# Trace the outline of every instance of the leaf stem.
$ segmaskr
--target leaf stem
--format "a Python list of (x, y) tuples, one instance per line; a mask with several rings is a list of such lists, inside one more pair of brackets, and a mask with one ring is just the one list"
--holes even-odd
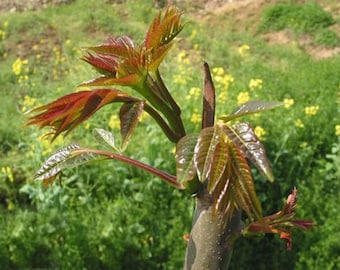
[(178, 182), (175, 176), (163, 171), (144, 163), (139, 161), (120, 154), (118, 154), (103, 150), (92, 149), (86, 148), (80, 148), (82, 149), (78, 149), (73, 152), (75, 154), (82, 154), (91, 153), (104, 156), (110, 159), (115, 159), (131, 165), (141, 169), (150, 173), (153, 175), (158, 177), (175, 188), (183, 190), (185, 188), (182, 184)]

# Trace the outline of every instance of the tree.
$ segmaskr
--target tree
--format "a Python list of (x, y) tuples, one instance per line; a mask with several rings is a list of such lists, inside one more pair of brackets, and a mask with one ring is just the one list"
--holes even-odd
[[(215, 91), (208, 64), (203, 64), (204, 81), (202, 121), (202, 128), (198, 134), (186, 134), (180, 108), (166, 86), (160, 73), (159, 67), (174, 42), (175, 37), (180, 33), (184, 26), (181, 21), (181, 13), (174, 7), (168, 7), (163, 13), (161, 11), (151, 24), (141, 45), (136, 45), (129, 36), (109, 37), (102, 45), (87, 47), (87, 55), (82, 59), (97, 69), (102, 76), (79, 85), (89, 89), (66, 95), (48, 104), (33, 110), (34, 115), (29, 118), (28, 124), (52, 128), (52, 141), (60, 134), (70, 132), (104, 106), (113, 103), (121, 103), (119, 114), (121, 137), (121, 146), (115, 146), (114, 135), (103, 129), (96, 129), (97, 139), (113, 148), (113, 151), (100, 150), (81, 147), (77, 144), (71, 144), (61, 149), (48, 158), (37, 173), (36, 178), (46, 184), (53, 182), (62, 173), (63, 169), (79, 165), (90, 160), (113, 159), (135, 166), (159, 177), (167, 183), (178, 189), (185, 189), (196, 199), (196, 205), (192, 229), (188, 242), (184, 269), (227, 269), (231, 257), (234, 239), (242, 235), (247, 236), (261, 232), (278, 234), (287, 241), (287, 248), (290, 249), (292, 243), (290, 227), (308, 229), (314, 224), (310, 221), (295, 219), (295, 210), (297, 202), (297, 189), (293, 189), (281, 211), (269, 216), (263, 216), (260, 202), (257, 197), (251, 172), (248, 162), (252, 162), (271, 183), (274, 179), (266, 154), (265, 148), (249, 124), (241, 122), (232, 125), (231, 120), (248, 115), (276, 108), (282, 104), (278, 102), (254, 101), (245, 103), (228, 115), (220, 117), (221, 122), (215, 123)], [(156, 122), (170, 141), (176, 144), (176, 176), (123, 155), (143, 111), (147, 112)], [(111, 86), (129, 86), (143, 98), (133, 96)], [(245, 224), (240, 218), (243, 210), (250, 220)]]

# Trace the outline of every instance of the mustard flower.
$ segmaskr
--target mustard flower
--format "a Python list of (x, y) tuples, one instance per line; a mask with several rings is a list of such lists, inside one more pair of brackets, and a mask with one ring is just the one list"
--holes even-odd
[(20, 58), (17, 58), (15, 62), (12, 65), (12, 70), (15, 75), (20, 75), (22, 71), (23, 67), (23, 66), (28, 64), (28, 60), (23, 60), (19, 57)]
[(262, 79), (251, 79), (249, 83), (249, 89), (252, 90), (257, 89), (255, 88), (262, 89), (262, 85), (263, 83)]
[(257, 137), (261, 140), (265, 140), (266, 131), (260, 126), (256, 126), (254, 130), (255, 133)]
[(140, 116), (139, 120), (140, 122), (144, 121), (149, 118), (150, 118), (150, 115), (146, 112), (144, 110)]
[(21, 84), (25, 81), (28, 81), (28, 75), (20, 75), (18, 79), (18, 83)]
[(296, 127), (300, 128), (304, 128), (304, 125), (302, 121), (300, 120), (302, 119), (297, 119), (297, 121), (296, 119), (294, 123)]
[(313, 116), (316, 115), (319, 110), (319, 106), (317, 105), (315, 106), (309, 106), (305, 108), (305, 114), (309, 116)]
[(120, 128), (120, 122), (117, 115), (116, 114), (112, 114), (110, 118), (108, 126), (112, 129)]
[(284, 107), (288, 109), (289, 108), (293, 105), (294, 105), (294, 99), (285, 98), (283, 101), (284, 105)]
[(187, 100), (189, 100), (193, 98), (195, 100), (197, 100), (201, 95), (201, 89), (197, 87), (193, 87), (189, 90), (189, 94), (186, 97)]
[(7, 178), (8, 176), (9, 181), (12, 182), (14, 181), (14, 177), (13, 174), (11, 167), (7, 166), (1, 168), (1, 173), (5, 175)]
[(249, 45), (245, 44), (241, 45), (238, 49), (238, 52), (241, 57), (247, 57), (249, 55), (250, 47)]
[(182, 50), (184, 51), (179, 52), (179, 54), (177, 56), (177, 62), (180, 64), (188, 64), (186, 65), (190, 64), (190, 61), (188, 57), (187, 59), (187, 55), (186, 51)]
[(336, 136), (340, 136), (340, 125), (336, 125), (335, 128), (335, 134)]
[(237, 104), (240, 105), (241, 105), (249, 101), (250, 97), (248, 92), (240, 92), (237, 97)]
[(23, 111), (23, 112), (28, 110), (29, 109), (33, 108), (36, 104), (36, 98), (33, 98), (27, 95), (24, 96), (22, 111)]
[(2, 40), (6, 39), (6, 32), (0, 29), (0, 40)]
[(176, 83), (180, 85), (186, 85), (187, 83), (187, 79), (185, 78), (186, 77), (180, 74), (175, 74), (174, 76), (173, 74), (173, 79), (174, 83)]
[(223, 76), (225, 73), (223, 67), (216, 67), (212, 69), (212, 71), (213, 75), (218, 76)]
[(202, 121), (202, 117), (200, 113), (199, 115), (199, 113), (195, 111), (191, 116), (190, 120), (191, 122), (196, 124), (201, 122)]
[(223, 91), (219, 93), (218, 96), (218, 101), (222, 104), (226, 102), (227, 100), (227, 91)]

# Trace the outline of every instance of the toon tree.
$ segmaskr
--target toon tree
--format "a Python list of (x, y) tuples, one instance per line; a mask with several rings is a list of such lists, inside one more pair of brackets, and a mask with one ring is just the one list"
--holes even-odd
[[(252, 163), (271, 183), (274, 179), (263, 145), (249, 123), (230, 121), (240, 117), (276, 108), (282, 104), (280, 102), (260, 101), (253, 101), (243, 104), (227, 115), (219, 117), (219, 121), (215, 124), (215, 91), (208, 64), (203, 62), (204, 83), (203, 87), (202, 128), (195, 134), (186, 134), (185, 126), (181, 115), (182, 110), (165, 84), (160, 72), (159, 67), (184, 25), (181, 21), (181, 13), (174, 7), (169, 7), (155, 17), (146, 33), (143, 42), (138, 46), (129, 36), (111, 36), (101, 45), (88, 47), (83, 60), (96, 68), (101, 75), (87, 82), (80, 84), (82, 90), (62, 97), (48, 104), (34, 109), (27, 124), (51, 128), (52, 141), (63, 132), (67, 134), (90, 117), (105, 105), (120, 105), (119, 117), (120, 121), (121, 145), (115, 145), (114, 135), (103, 129), (95, 129), (96, 138), (102, 143), (112, 147), (112, 151), (86, 148), (74, 143), (62, 148), (47, 159), (37, 173), (36, 178), (45, 184), (52, 183), (62, 172), (66, 168), (76, 166), (91, 160), (111, 159), (120, 161), (139, 168), (157, 176), (175, 188), (186, 190), (194, 198), (196, 205), (183, 269), (227, 269), (229, 264), (235, 239), (241, 236), (253, 235), (259, 233), (276, 233), (287, 242), (287, 249), (291, 248), (292, 243), (291, 232), (292, 227), (307, 229), (314, 225), (311, 221), (294, 219), (297, 200), (297, 189), (293, 188), (281, 210), (272, 215), (264, 216), (255, 189), (250, 167), (248, 162)], [(176, 176), (124, 155), (125, 150), (143, 111), (149, 114), (160, 127), (171, 143), (176, 143)], [(139, 94), (135, 96), (114, 88), (116, 86), (128, 86)], [(241, 219), (242, 210), (248, 216), (247, 222)]]

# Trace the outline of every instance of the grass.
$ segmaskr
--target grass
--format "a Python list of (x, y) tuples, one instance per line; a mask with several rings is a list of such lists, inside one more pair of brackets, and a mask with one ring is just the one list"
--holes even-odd
[[(144, 31), (157, 10), (149, 2), (127, 1), (121, 4), (88, 0), (21, 13), (4, 13), (0, 19), (0, 38), (0, 90), (3, 97), (0, 113), (0, 195), (1, 209), (0, 264), (4, 269), (23, 268), (50, 268), (127, 269), (132, 264), (140, 269), (181, 269), (185, 246), (181, 236), (190, 231), (192, 202), (187, 194), (173, 190), (153, 177), (115, 162), (90, 164), (67, 172), (62, 189), (56, 185), (44, 191), (40, 184), (31, 182), (32, 176), (47, 156), (55, 149), (76, 140), (83, 145), (95, 145), (91, 129), (98, 127), (109, 129), (110, 117), (118, 110), (111, 107), (105, 108), (69, 136), (61, 139), (51, 146), (41, 136), (46, 130), (40, 131), (35, 128), (22, 128), (26, 118), (24, 111), (76, 90), (76, 84), (96, 76), (95, 72), (80, 60), (83, 46), (99, 44), (109, 34), (119, 35), (128, 34), (138, 41), (142, 40)], [(335, 128), (339, 124), (340, 56), (315, 61), (307, 47), (296, 42), (294, 38), (287, 45), (272, 44), (265, 41), (260, 34), (249, 29), (235, 32), (229, 18), (219, 17), (218, 25), (214, 20), (198, 20), (194, 12), (182, 16), (190, 21), (181, 34), (181, 38), (161, 67), (166, 82), (182, 107), (188, 133), (197, 132), (200, 126), (199, 120), (201, 104), (200, 94), (202, 82), (202, 60), (208, 61), (213, 71), (219, 102), (217, 109), (219, 115), (230, 113), (240, 100), (244, 98), (286, 101), (287, 107), (247, 119), (256, 127), (262, 128), (264, 141), (274, 168), (276, 183), (269, 185), (260, 176), (255, 175), (258, 192), (263, 204), (264, 212), (268, 214), (277, 210), (294, 184), (300, 190), (299, 217), (314, 220), (324, 226), (306, 234), (294, 234), (293, 252), (287, 253), (278, 239), (267, 236), (260, 240), (239, 239), (231, 269), (247, 269), (250, 264), (264, 270), (270, 264), (272, 269), (280, 269), (280, 265), (286, 265), (288, 269), (323, 268), (334, 269), (340, 264), (338, 257), (339, 242), (328, 238), (329, 233), (337, 230), (336, 214), (338, 194), (330, 191), (338, 188), (339, 158), (339, 136)], [(147, 117), (139, 124), (127, 151), (133, 157), (174, 173), (173, 145), (164, 143), (167, 139)], [(313, 29), (320, 27), (315, 37), (318, 43), (337, 46), (327, 24), (315, 22)], [(19, 57), (23, 62), (19, 74), (14, 74), (12, 65)], [(330, 19), (326, 21), (337, 24), (338, 18)], [(135, 254), (126, 261), (127, 254)], [(262, 18), (268, 18), (268, 13), (263, 13)], [(318, 15), (323, 10), (318, 6)]]

